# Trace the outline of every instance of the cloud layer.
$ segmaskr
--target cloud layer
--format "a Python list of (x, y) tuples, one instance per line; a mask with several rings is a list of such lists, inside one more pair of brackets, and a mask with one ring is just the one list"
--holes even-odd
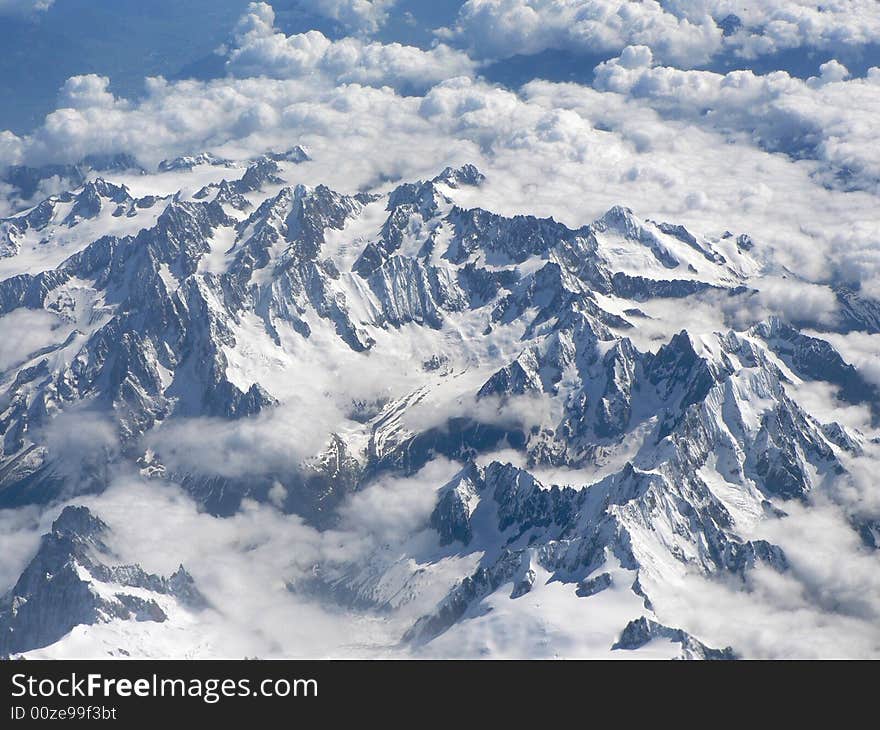
[[(726, 229), (751, 233), (759, 244), (756, 255), (790, 268), (811, 281), (825, 282), (835, 278), (870, 286), (880, 268), (876, 196), (880, 165), (870, 120), (878, 103), (878, 71), (863, 79), (846, 79), (839, 65), (826, 65), (822, 76), (802, 82), (783, 73), (759, 76), (750, 72), (715, 73), (656, 66), (647, 47), (631, 47), (598, 69), (596, 87), (533, 81), (516, 92), (488, 84), (455, 68), (434, 68), (440, 81), (416, 97), (394, 90), (407, 68), (365, 61), (373, 53), (412, 53), (430, 65), (426, 52), (350, 41), (355, 54), (345, 63), (338, 44), (318, 37), (322, 52), (308, 58), (314, 73), (299, 72), (305, 62), (287, 59), (304, 40), (275, 33), (264, 14), (250, 13), (240, 28), (243, 49), (253, 46), (260, 53), (233, 55), (232, 68), (250, 58), (250, 72), (262, 75), (202, 82), (147, 79), (144, 98), (136, 102), (113, 97), (107, 78), (91, 75), (70, 79), (60, 93), (61, 104), (31, 136), (0, 135), (0, 154), (4, 163), (75, 161), (93, 152), (130, 152), (149, 165), (171, 156), (211, 149), (233, 156), (246, 156), (300, 142), (311, 146), (315, 162), (300, 167), (302, 182), (325, 183), (347, 192), (391, 179), (428, 177), (447, 164), (478, 163), (490, 177), (479, 203), (505, 213), (527, 212), (554, 216), (571, 225), (585, 225), (615, 204), (627, 205), (645, 216), (679, 221), (701, 232), (719, 235)], [(361, 77), (361, 83), (340, 83), (345, 75)]]
[(739, 133), (748, 135), (749, 141), (768, 150), (784, 152), (795, 158), (812, 157), (824, 162), (823, 182), (841, 187), (880, 190), (880, 151), (877, 147), (874, 119), (880, 114), (880, 68), (871, 68), (865, 79), (848, 79), (849, 73), (840, 62), (830, 61), (822, 65), (820, 75), (806, 80), (796, 79), (781, 71), (762, 76), (747, 70), (723, 74), (655, 65), (653, 52), (646, 46), (629, 46), (619, 56), (597, 67), (595, 85), (598, 89), (627, 95), (651, 106), (672, 118), (683, 119), (733, 137)]
[(822, 48), (863, 45), (880, 41), (880, 15), (873, 0), (835, 0), (831, 2), (813, 2), (809, 0), (775, 0), (759, 3), (744, 3), (720, 0), (469, 0), (463, 6), (453, 28), (440, 31), (441, 36), (463, 44), (475, 54), (495, 58), (559, 49), (587, 55), (619, 51), (629, 45), (648, 45), (659, 60), (686, 68), (705, 64), (715, 55), (725, 52), (744, 58), (752, 58), (798, 47)]
[(440, 35), (464, 44), (476, 55), (493, 58), (503, 58), (519, 54), (528, 55), (551, 49), (562, 49), (591, 55), (617, 51), (630, 44), (648, 44), (663, 58), (690, 66), (706, 62), (721, 46), (722, 32), (708, 14), (686, 16), (670, 12), (659, 3), (610, 0), (468, 0), (462, 8), (454, 27)]

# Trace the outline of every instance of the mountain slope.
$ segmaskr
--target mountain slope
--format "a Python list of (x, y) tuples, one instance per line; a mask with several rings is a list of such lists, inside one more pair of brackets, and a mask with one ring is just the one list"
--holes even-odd
[[(323, 555), (308, 573), (288, 579), (289, 591), (370, 615), (388, 615), (407, 651), (430, 655), (526, 653), (500, 639), (507, 627), (539, 625), (551, 637), (528, 651), (564, 655), (625, 652), (725, 659), (743, 652), (694, 634), (656, 604), (663, 586), (690, 573), (747, 590), (755, 570), (788, 576), (793, 568), (784, 548), (758, 534), (790, 508), (839, 495), (873, 457), (880, 391), (808, 323), (764, 315), (743, 325), (724, 314), (746, 304), (778, 270), (748, 234), (702, 237), (677, 224), (639, 220), (629, 208), (615, 207), (595, 222), (575, 229), (526, 214), (509, 217), (455, 203), (459, 192), (477, 195), (485, 177), (473, 166), (445, 170), (432, 179), (350, 194), (294, 183), (306, 152), (296, 148), (245, 165), (201, 155), (163, 163), (163, 176), (208, 166), (218, 175), (243, 168), (240, 179), (216, 179), (192, 195), (134, 197), (128, 189), (98, 178), (0, 222), (0, 324), (32, 323), (39, 333), (0, 362), (0, 508), (37, 505), (44, 510), (102, 495), (124, 473), (148, 483), (176, 482), (202, 510), (221, 519), (245, 513), (251, 504), (269, 505), (331, 540), (351, 528), (353, 506), (391, 481), (409, 479), (426, 510), (394, 520), (392, 533), (355, 554)], [(3, 651), (19, 652), (49, 645), (75, 626), (115, 618), (160, 620), (159, 598), (104, 597), (95, 582), (118, 584), (100, 541), (101, 520), (68, 507), (6, 601)], [(873, 300), (841, 289), (838, 332), (873, 331)], [(807, 396), (817, 388), (872, 415), (862, 430), (832, 416)], [(877, 549), (871, 526), (880, 518), (867, 502), (850, 517), (867, 550)], [(141, 573), (133, 585), (179, 601), (178, 581)], [(49, 551), (59, 554), (70, 582), (31, 579)], [(717, 319), (683, 329), (675, 309), (717, 304)], [(429, 467), (447, 459), (454, 478), (437, 482)], [(52, 617), (39, 632), (27, 611)], [(68, 611), (63, 602), (69, 590), (81, 596)], [(589, 642), (577, 632), (592, 624)]]

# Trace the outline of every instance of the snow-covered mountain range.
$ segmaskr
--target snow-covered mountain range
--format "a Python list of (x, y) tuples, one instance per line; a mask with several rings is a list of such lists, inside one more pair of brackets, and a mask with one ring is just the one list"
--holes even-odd
[[(28, 552), (0, 604), (0, 654), (154, 656), (307, 655), (752, 657), (761, 614), (720, 605), (757, 606), (775, 591), (852, 621), (872, 620), (874, 607), (841, 600), (800, 554), (810, 548), (810, 532), (785, 529), (814, 514), (842, 514), (858, 560), (877, 561), (880, 513), (872, 471), (880, 451), (880, 388), (837, 344), (845, 333), (880, 334), (880, 302), (838, 285), (834, 321), (769, 305), (764, 289), (799, 285), (758, 231), (694, 231), (617, 206), (579, 229), (530, 215), (504, 216), (477, 206), (484, 177), (473, 165), (444, 169), (431, 180), (385, 183), (372, 190), (348, 191), (297, 184), (297, 168), (309, 155), (297, 146), (247, 162), (199, 155), (165, 161), (152, 173), (126, 155), (58, 169), (20, 168), (7, 180), (24, 198), (49, 176), (67, 180), (70, 188), (0, 221), (0, 326), (8, 341), (0, 350), (0, 509), (30, 513), (45, 535)], [(220, 638), (239, 596), (215, 580), (263, 560), (257, 545), (288, 556), (281, 569), (257, 570), (245, 584), (252, 616), (281, 592), (299, 601), (260, 629), (257, 649)], [(171, 491), (193, 509), (189, 519), (209, 532), (247, 518), (253, 522), (232, 557), (193, 550), (186, 524), (143, 497)], [(312, 620), (351, 635), (297, 646), (283, 626)], [(143, 566), (163, 554), (162, 572)], [(880, 653), (877, 634), (863, 653)]]

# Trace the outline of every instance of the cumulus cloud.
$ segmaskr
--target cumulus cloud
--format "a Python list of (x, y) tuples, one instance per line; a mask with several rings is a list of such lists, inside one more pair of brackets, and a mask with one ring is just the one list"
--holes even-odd
[(339, 554), (336, 548), (327, 551), (327, 557), (337, 560), (352, 561), (367, 557), (369, 553), (383, 545), (400, 544), (415, 532), (427, 528), (430, 516), (437, 502), (437, 490), (457, 473), (462, 468), (461, 464), (439, 457), (429, 462), (417, 473), (410, 477), (385, 476), (371, 483), (367, 488), (352, 495), (339, 511), (341, 521), (335, 539), (330, 539), (329, 544), (358, 545), (361, 553)]
[(848, 71), (835, 60), (822, 65), (820, 75), (806, 80), (795, 79), (782, 71), (760, 76), (750, 71), (735, 71), (725, 74), (655, 65), (652, 50), (643, 46), (625, 49), (619, 57), (599, 65), (596, 70), (595, 88), (631, 96), (671, 117), (685, 119), (728, 135), (745, 134), (755, 143), (771, 151), (780, 151), (795, 157), (813, 157), (824, 162), (823, 183), (848, 188), (880, 189), (880, 152), (877, 148), (874, 119), (880, 112), (880, 68), (872, 68), (864, 79), (847, 79)]
[(472, 53), (485, 57), (502, 58), (520, 54), (534, 54), (549, 49), (562, 49), (591, 54), (616, 51), (628, 45), (643, 44), (651, 46), (660, 57), (688, 66), (704, 63), (721, 47), (722, 33), (708, 13), (690, 13), (690, 18), (670, 12), (661, 3), (651, 0), (644, 2), (609, 0), (468, 0), (461, 9), (454, 27), (440, 32), (441, 37), (453, 39), (468, 46)]
[(59, 93), (59, 106), (63, 108), (90, 109), (111, 109), (120, 103), (109, 90), (110, 78), (93, 74), (70, 77), (62, 87)]
[[(213, 606), (199, 618), (200, 655), (221, 651), (227, 656), (341, 656), (387, 654), (415, 615), (411, 609), (372, 620), (368, 614), (319, 604), (302, 592), (317, 574), (333, 578), (356, 575), (369, 587), (371, 578), (366, 565), (388, 569), (384, 561), (409, 556), (401, 570), (406, 576), (418, 570), (416, 555), (428, 545), (436, 549), (436, 536), (424, 531), (439, 489), (461, 466), (438, 458), (410, 477), (383, 477), (350, 496), (340, 509), (338, 527), (321, 532), (269, 506), (246, 502), (238, 514), (221, 520), (205, 513), (176, 485), (122, 477), (102, 495), (79, 498), (111, 526), (110, 545), (124, 562), (138, 562), (150, 571), (168, 574), (183, 562)], [(782, 574), (761, 566), (749, 574), (745, 587), (737, 578), (707, 578), (686, 572), (662, 585), (645, 584), (661, 620), (681, 626), (712, 645), (731, 645), (749, 658), (871, 656), (880, 651), (877, 614), (880, 598), (875, 556), (862, 546), (850, 523), (852, 514), (877, 516), (879, 507), (870, 477), (844, 485), (831, 502), (827, 496), (814, 495), (811, 505), (785, 504), (788, 518), (760, 523), (751, 537), (770, 540), (784, 549), (792, 568)], [(10, 566), (19, 566), (36, 549), (35, 535), (48, 524), (30, 511), (0, 513), (5, 530), (0, 542), (11, 547)], [(162, 520), (146, 523), (131, 519), (132, 514), (162, 514)]]
[(54, 416), (35, 434), (37, 442), (46, 448), (53, 473), (64, 478), (67, 494), (100, 491), (106, 487), (120, 455), (119, 432), (118, 427), (107, 413), (90, 409), (89, 404), (82, 402)]
[(745, 3), (722, 0), (469, 0), (463, 5), (453, 28), (440, 30), (440, 35), (466, 45), (476, 54), (499, 58), (557, 49), (586, 54), (618, 52), (629, 44), (649, 46), (659, 60), (685, 68), (703, 65), (719, 53), (731, 53), (748, 59), (796, 47), (827, 48), (844, 45), (859, 46), (880, 40), (880, 15), (873, 0), (835, 0), (831, 2), (817, 2), (810, 0), (776, 0), (759, 3)]
[(423, 401), (413, 405), (402, 416), (403, 423), (413, 431), (421, 431), (433, 428), (445, 428), (451, 418), (462, 417), (469, 418), (481, 424), (491, 424), (510, 431), (527, 431), (533, 427), (545, 427), (558, 423), (562, 416), (559, 404), (544, 394), (530, 394), (514, 399), (506, 400), (496, 396), (481, 398), (455, 396), (443, 402)]
[[(748, 232), (755, 242), (754, 255), (766, 268), (750, 318), (773, 313), (833, 321), (837, 303), (827, 283), (836, 277), (876, 287), (880, 255), (875, 132), (878, 72), (852, 80), (841, 63), (829, 62), (814, 79), (801, 81), (784, 74), (716, 74), (655, 65), (657, 61), (687, 65), (734, 41), (717, 30), (722, 2), (494, 2), (470, 0), (450, 36), (488, 56), (585, 45), (620, 54), (599, 69), (596, 88), (534, 81), (517, 93), (477, 79), (475, 62), (441, 45), (428, 51), (352, 38), (333, 41), (316, 32), (285, 36), (274, 27), (274, 13), (266, 3), (253, 4), (238, 27), (227, 78), (207, 82), (149, 79), (141, 100), (116, 99), (106, 77), (74, 76), (60, 91), (60, 107), (29, 137), (0, 132), (0, 162), (74, 161), (91, 152), (131, 152), (146, 164), (179, 154), (211, 149), (238, 159), (304, 142), (315, 160), (296, 167), (297, 183), (325, 183), (344, 191), (431, 176), (448, 164), (476, 163), (488, 177), (478, 193), (462, 187), (455, 200), (510, 214), (551, 215), (572, 226), (586, 225), (614, 204), (628, 205), (643, 217), (681, 222), (696, 233)], [(350, 566), (389, 543), (398, 545), (423, 526), (440, 486), (459, 466), (437, 458), (412, 478), (376, 480), (341, 506), (339, 528), (321, 534), (275, 508), (285, 497), (281, 483), (271, 486), (268, 505), (249, 504), (227, 521), (200, 512), (178, 487), (125, 477), (100, 496), (85, 499), (118, 531), (120, 556), (166, 575), (184, 561), (219, 612), (214, 628), (229, 651), (275, 655), (326, 654), (339, 633), (352, 634), (353, 617), (317, 611), (288, 588), (320, 565)], [(853, 494), (803, 520), (800, 511), (772, 538), (784, 546), (811, 543), (804, 535), (823, 530), (822, 555), (866, 583), (871, 606), (860, 603), (850, 584), (792, 547), (793, 575), (757, 574), (751, 598), (715, 585), (700, 593), (690, 629), (717, 644), (742, 643), (752, 655), (850, 653), (849, 636), (876, 642), (876, 582), (865, 576), (867, 563), (842, 523), (857, 509), (869, 514), (870, 475), (854, 473)], [(392, 368), (382, 366), (326, 375), (336, 395), (305, 404), (291, 400), (279, 409), (246, 421), (170, 421), (147, 440), (174, 469), (209, 468), (222, 477), (289, 471), (324, 447), (328, 434), (345, 420), (346, 381), (377, 396), (398, 397), (406, 378), (393, 379), (394, 392), (380, 393)], [(111, 424), (84, 411), (53, 422), (46, 434), (51, 448), (62, 453), (86, 452), (98, 459), (116, 443)], [(0, 513), (0, 547), (10, 556), (0, 580), (8, 583), (34, 545), (35, 515)], [(644, 304), (652, 317), (642, 329), (710, 325), (725, 313), (708, 297), (684, 313), (668, 302)], [(477, 417), (512, 426), (558, 420), (538, 399), (505, 407), (488, 399), (465, 407)], [(778, 621), (772, 636), (748, 627), (735, 635), (728, 616), (712, 608), (755, 598), (751, 621)], [(872, 336), (849, 336), (835, 344), (868, 375), (878, 349)], [(461, 404), (433, 403), (411, 413), (421, 427), (461, 411)], [(29, 319), (0, 321), (0, 330), (30, 338), (50, 323)], [(378, 9), (389, 3), (316, 3), (343, 22), (342, 6)], [(0, 336), (0, 358), (43, 345), (43, 339), (21, 342), (4, 352)], [(846, 608), (830, 630), (821, 627), (835, 601)], [(794, 634), (782, 624), (786, 606), (803, 619)], [(147, 529), (130, 515), (162, 513)], [(317, 360), (295, 370), (320, 373), (327, 365)], [(771, 16), (743, 16), (743, 24), (754, 28)], [(277, 634), (292, 614), (299, 618), (289, 634)], [(780, 279), (786, 266), (804, 278)], [(463, 20), (484, 23), (480, 36)], [(503, 21), (492, 28), (492, 7)], [(792, 44), (810, 35), (797, 30)], [(787, 37), (780, 24), (773, 38)], [(845, 2), (824, 4), (844, 11)], [(762, 3), (767, 11), (784, 3)]]
[(238, 24), (235, 35), (236, 47), (230, 52), (228, 70), (237, 77), (266, 76), (274, 78), (296, 78), (318, 74), (335, 83), (358, 83), (381, 86), (389, 85), (409, 91), (423, 91), (445, 78), (473, 72), (475, 65), (466, 55), (441, 44), (429, 50), (393, 43), (366, 42), (352, 37), (332, 41), (317, 30), (286, 36), (274, 28), (274, 11), (265, 3), (251, 3), (248, 12)]
[[(876, 197), (860, 193), (845, 194), (822, 187), (822, 165), (761, 151), (749, 134), (706, 122), (683, 101), (678, 116), (664, 113), (659, 103), (622, 88), (620, 94), (576, 85), (532, 81), (517, 94), (464, 76), (442, 81), (421, 97), (403, 96), (390, 88), (334, 84), (321, 77), (285, 79), (247, 78), (207, 82), (148, 80), (144, 98), (138, 102), (108, 101), (98, 83), (71, 83), (67, 90), (72, 106), (54, 111), (32, 135), (6, 145), (13, 156), (6, 162), (74, 161), (91, 152), (131, 152), (148, 165), (173, 155), (209, 149), (240, 157), (296, 142), (310, 146), (315, 162), (298, 168), (301, 182), (325, 183), (346, 191), (392, 179), (426, 177), (447, 164), (476, 163), (490, 176), (476, 203), (502, 212), (552, 215), (571, 225), (585, 225), (615, 204), (626, 204), (645, 217), (675, 220), (702, 232), (745, 231), (760, 241), (755, 255), (779, 254), (781, 262), (811, 280), (827, 279), (835, 267), (855, 280), (868, 280), (878, 259)], [(867, 86), (871, 80), (850, 80), (803, 91), (805, 95), (852, 84)], [(732, 124), (739, 118), (736, 103), (729, 101)], [(650, 73), (654, 67), (637, 67), (636, 73)], [(756, 120), (764, 129), (771, 122)]]
[[(490, 146), (496, 166), (501, 161), (519, 171), (504, 180), (512, 188), (525, 179), (535, 180), (536, 167), (554, 178), (553, 186), (530, 184), (531, 212), (549, 212), (573, 223), (587, 222), (562, 210), (576, 201), (580, 211), (597, 215), (615, 203), (623, 202), (646, 217), (670, 216), (705, 232), (718, 231), (721, 220), (729, 229), (750, 232), (759, 242), (754, 255), (789, 266), (812, 281), (828, 280), (844, 270), (856, 280), (871, 280), (871, 252), (877, 251), (877, 239), (868, 222), (878, 220), (873, 194), (841, 194), (822, 188), (818, 165), (758, 152), (753, 141), (701, 123), (700, 119), (662, 114), (638, 98), (597, 92), (578, 85), (531, 82), (518, 95), (498, 89), (487, 89), (467, 80), (451, 80), (432, 89), (422, 104), (422, 113)], [(549, 186), (556, 188), (559, 203), (544, 207)], [(825, 217), (829, 202), (842, 218)], [(505, 198), (510, 201), (521, 198), (510, 190)], [(802, 206), (806, 197), (814, 199), (816, 205)]]
[(389, 12), (398, 0), (299, 0), (298, 5), (309, 12), (335, 20), (348, 29), (372, 33), (379, 29), (387, 20)]
[(748, 58), (803, 46), (815, 48), (834, 48), (844, 45), (857, 46), (880, 41), (880, 15), (874, 0), (777, 0), (760, 3), (743, 3), (732, 0), (678, 0), (669, 4), (679, 6), (687, 13), (691, 7), (707, 8), (718, 21), (730, 20), (725, 44), (738, 55)]
[[(111, 527), (106, 542), (120, 563), (140, 565), (149, 572), (170, 576), (183, 563), (211, 607), (198, 615), (198, 631), (178, 633), (184, 625), (176, 614), (162, 625), (138, 624), (118, 628), (128, 649), (137, 654), (139, 630), (148, 631), (148, 655), (164, 657), (316, 657), (386, 656), (401, 649), (397, 643), (414, 617), (407, 613), (379, 617), (317, 599), (310, 587), (319, 565), (324, 571), (345, 571), (361, 565), (379, 550), (398, 551), (414, 535), (421, 535), (436, 547), (437, 534), (425, 532), (438, 490), (462, 466), (439, 458), (408, 478), (385, 477), (369, 484), (341, 506), (338, 527), (321, 532), (305, 524), (298, 516), (281, 514), (274, 506), (245, 500), (240, 511), (228, 518), (216, 518), (200, 509), (198, 504), (176, 484), (120, 473), (103, 493), (78, 497), (70, 503), (86, 506)], [(0, 563), (0, 593), (11, 587), (38, 548), (39, 540), (65, 505), (45, 509), (34, 507), (0, 511), (0, 544), (4, 558)], [(97, 629), (89, 650), (100, 654), (100, 634), (112, 627)], [(146, 514), (161, 515), (161, 519), (145, 521), (132, 516)]]
[[(330, 609), (290, 590), (291, 584), (304, 576), (323, 558), (323, 536), (296, 517), (283, 515), (273, 507), (247, 502), (236, 516), (220, 520), (205, 513), (176, 485), (142, 481), (135, 477), (121, 478), (107, 492), (97, 497), (79, 499), (74, 503), (87, 505), (112, 528), (109, 545), (124, 563), (139, 563), (148, 571), (169, 575), (183, 563), (212, 607), (199, 615), (197, 636), (183, 635), (176, 641), (169, 640), (175, 630), (175, 620), (157, 627), (158, 635), (150, 640), (151, 650), (160, 656), (180, 656), (195, 648), (196, 655), (241, 658), (248, 656), (273, 657), (346, 656), (358, 652), (347, 646), (364, 637), (360, 630), (365, 621), (341, 608)], [(132, 514), (161, 514), (163, 519), (146, 522), (132, 518)], [(137, 639), (129, 636), (127, 643), (136, 645)]]

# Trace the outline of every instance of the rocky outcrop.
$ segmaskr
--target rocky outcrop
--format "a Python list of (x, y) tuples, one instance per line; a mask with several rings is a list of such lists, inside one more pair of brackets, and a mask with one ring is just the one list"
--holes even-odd
[(630, 622), (623, 630), (618, 641), (613, 645), (612, 650), (637, 650), (654, 641), (666, 641), (681, 644), (681, 658), (686, 659), (719, 660), (732, 660), (737, 658), (732, 648), (728, 647), (722, 650), (710, 648), (682, 630), (668, 627), (646, 618), (642, 617)]
[(166, 612), (171, 604), (192, 611), (202, 610), (208, 604), (182, 565), (169, 579), (148, 573), (136, 565), (118, 565), (113, 563), (113, 554), (105, 543), (110, 529), (85, 507), (66, 507), (53, 524), (51, 531), (43, 536), (39, 549), (15, 585), (0, 603), (0, 655), (9, 655), (45, 646), (58, 640), (77, 625), (123, 620), (164, 622), (168, 617)]

